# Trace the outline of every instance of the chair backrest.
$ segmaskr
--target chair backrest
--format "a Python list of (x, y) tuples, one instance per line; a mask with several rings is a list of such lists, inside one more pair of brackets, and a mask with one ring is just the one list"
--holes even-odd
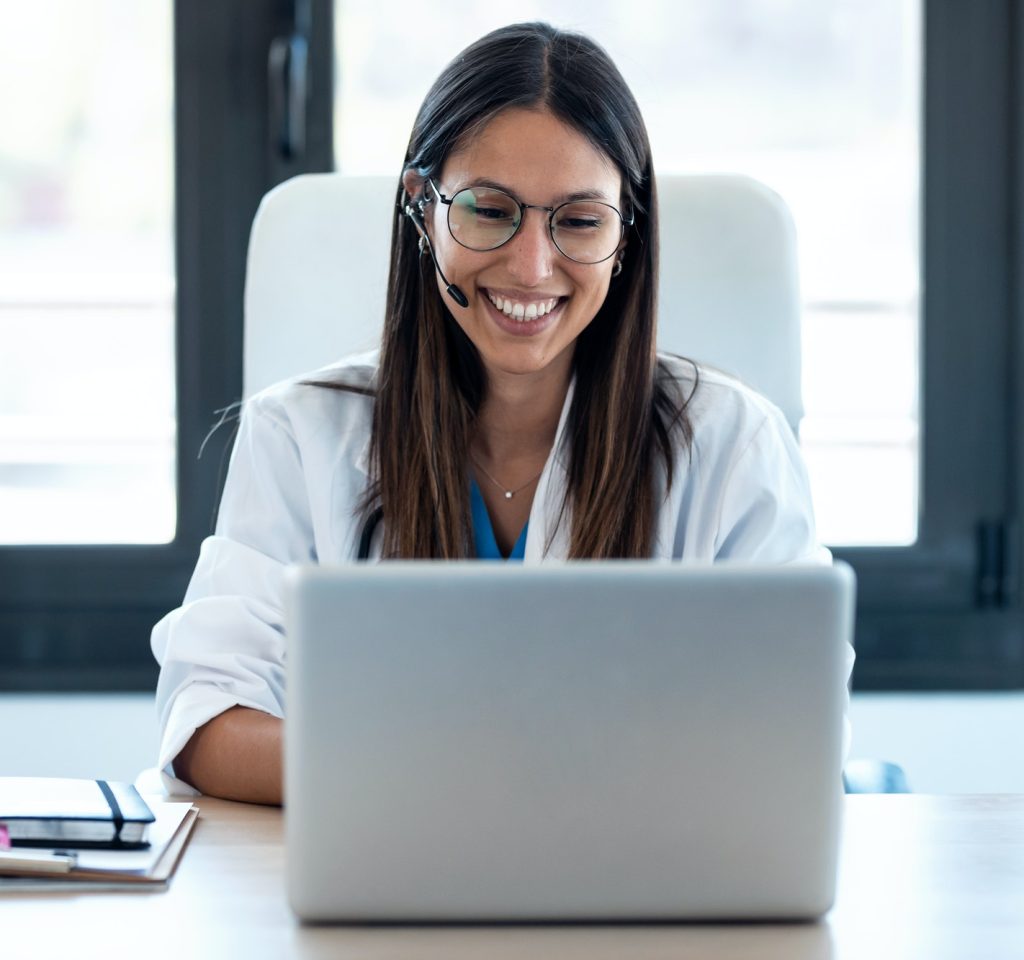
[[(750, 178), (727, 175), (658, 177), (661, 238), (659, 348), (699, 360), (733, 373), (779, 405), (795, 432), (803, 413), (800, 384), (800, 308), (794, 227), (789, 212), (777, 194)], [(342, 356), (377, 346), (382, 324), (396, 183), (389, 177), (350, 177), (339, 174), (300, 175), (274, 188), (264, 198), (255, 217), (249, 245), (245, 295), (244, 391), (247, 396), (280, 379), (312, 370)]]

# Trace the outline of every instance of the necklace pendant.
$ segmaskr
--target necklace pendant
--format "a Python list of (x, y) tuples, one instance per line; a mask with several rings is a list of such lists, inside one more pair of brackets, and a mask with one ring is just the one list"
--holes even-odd
[(513, 495), (513, 491), (506, 491), (505, 494), (505, 498), (508, 499), (512, 499)]

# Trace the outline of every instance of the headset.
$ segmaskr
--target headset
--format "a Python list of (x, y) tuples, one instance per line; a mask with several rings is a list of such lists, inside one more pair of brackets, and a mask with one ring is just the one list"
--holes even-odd
[(421, 253), (425, 245), (440, 278), (445, 285), (447, 293), (456, 304), (462, 308), (468, 308), (469, 302), (467, 297), (459, 287), (448, 282), (440, 267), (435, 255), (425, 227), (424, 216), (424, 201), (419, 199), (415, 208), (410, 201), (405, 203), (403, 209), (404, 214), (411, 220), (420, 237), (420, 245)]

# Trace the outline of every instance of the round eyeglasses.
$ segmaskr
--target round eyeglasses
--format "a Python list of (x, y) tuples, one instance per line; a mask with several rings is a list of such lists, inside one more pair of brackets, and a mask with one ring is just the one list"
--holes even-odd
[(427, 180), (438, 200), (447, 206), (447, 219), (449, 231), (456, 242), (468, 249), (480, 252), (494, 250), (513, 238), (521, 226), (526, 209), (546, 210), (552, 241), (561, 254), (576, 262), (587, 264), (600, 263), (612, 257), (619, 248), (625, 228), (633, 224), (633, 219), (626, 220), (616, 207), (603, 202), (588, 200), (569, 201), (554, 207), (522, 203), (500, 189), (479, 186), (464, 188), (450, 197), (445, 196), (432, 181)]

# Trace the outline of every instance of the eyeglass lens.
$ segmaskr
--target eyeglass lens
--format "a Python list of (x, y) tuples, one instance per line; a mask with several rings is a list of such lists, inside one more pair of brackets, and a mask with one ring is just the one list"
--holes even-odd
[[(465, 189), (453, 195), (448, 212), (449, 229), (456, 241), (469, 249), (484, 251), (495, 249), (508, 241), (518, 229), (522, 216), (522, 210), (513, 198), (501, 191), (479, 187)], [(556, 246), (565, 256), (582, 263), (596, 263), (608, 259), (615, 253), (622, 235), (622, 221), (616, 209), (610, 205), (594, 201), (579, 201), (560, 205), (554, 212), (550, 220), (552, 238)]]

